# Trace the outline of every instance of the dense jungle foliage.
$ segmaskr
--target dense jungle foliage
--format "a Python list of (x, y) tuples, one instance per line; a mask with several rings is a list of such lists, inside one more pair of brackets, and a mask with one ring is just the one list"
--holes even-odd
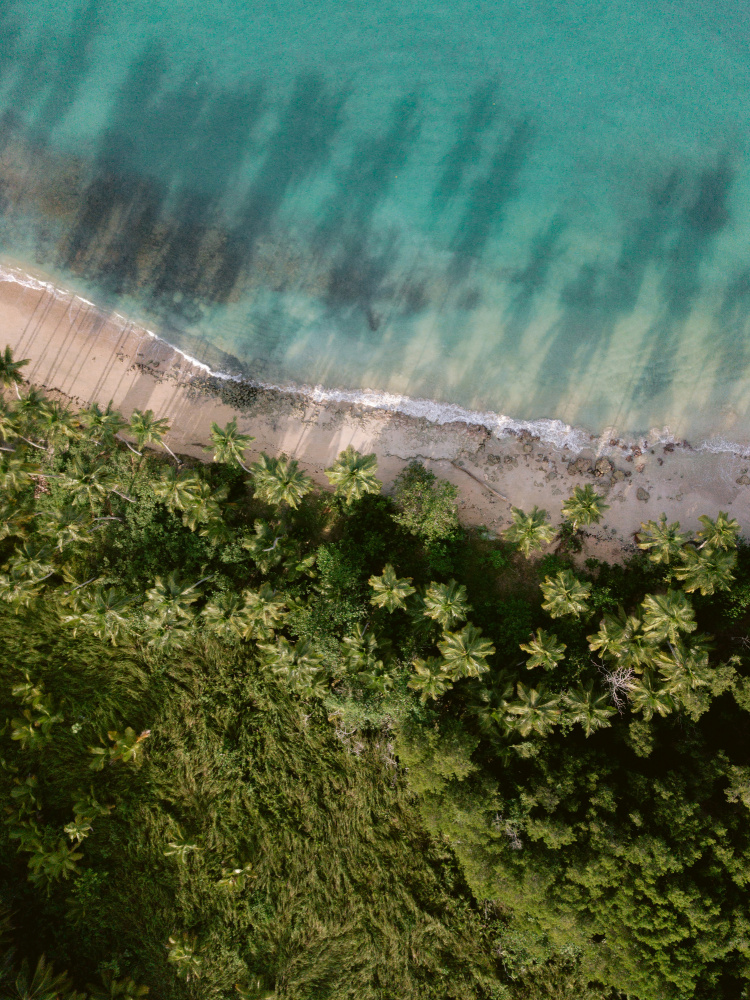
[(557, 540), (544, 510), (518, 511), (503, 538), (460, 526), (453, 489), (416, 463), (403, 472), (391, 497), (382, 495), (374, 458), (347, 449), (327, 472), (334, 492), (318, 491), (292, 459), (265, 457), (246, 467), (247, 438), (233, 422), (212, 428), (214, 463), (176, 458), (163, 445), (167, 424), (148, 411), (122, 416), (94, 405), (74, 413), (22, 383), (22, 365), (7, 349), (0, 362), (6, 397), (0, 409), (0, 795), (0, 998), (308, 998), (400, 1000), (437, 998), (639, 1000), (747, 997), (750, 980), (750, 748), (747, 713), (750, 709), (750, 555), (735, 521), (721, 512), (692, 536), (664, 519), (643, 525), (638, 554), (625, 566), (573, 562), (584, 528), (600, 519), (607, 504), (590, 486), (573, 490)]

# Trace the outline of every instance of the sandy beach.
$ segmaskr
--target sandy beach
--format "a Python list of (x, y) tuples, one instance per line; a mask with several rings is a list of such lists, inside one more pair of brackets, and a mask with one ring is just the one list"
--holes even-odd
[(75, 294), (16, 268), (5, 266), (0, 269), (0, 347), (9, 344), (17, 357), (32, 361), (24, 371), (30, 383), (77, 406), (111, 402), (127, 416), (136, 408), (149, 408), (172, 423), (167, 442), (173, 451), (205, 459), (211, 421), (223, 424), (235, 416), (241, 431), (255, 436), (249, 455), (285, 453), (298, 459), (302, 467), (324, 488), (328, 485), (323, 469), (349, 444), (364, 452), (375, 452), (386, 491), (407, 462), (416, 459), (460, 488), (460, 516), (465, 523), (500, 531), (510, 522), (510, 504), (526, 509), (536, 504), (549, 510), (553, 523), (559, 522), (561, 505), (575, 485), (591, 482), (611, 504), (600, 526), (587, 536), (583, 554), (613, 559), (633, 548), (633, 535), (643, 521), (663, 513), (688, 528), (697, 528), (700, 514), (726, 510), (739, 520), (745, 534), (750, 530), (750, 458), (735, 453), (695, 450), (687, 443), (625, 442), (591, 436), (588, 447), (561, 446), (527, 431), (512, 429), (501, 432), (464, 420), (440, 423), (397, 411), (391, 399), (387, 408), (378, 407), (376, 394), (359, 402), (326, 399), (323, 392), (266, 388), (217, 376), (158, 337), (116, 313), (108, 315)]

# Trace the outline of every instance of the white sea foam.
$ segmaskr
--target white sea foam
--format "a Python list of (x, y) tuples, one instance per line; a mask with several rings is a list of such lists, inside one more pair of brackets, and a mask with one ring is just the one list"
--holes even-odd
[[(598, 436), (557, 419), (543, 418), (524, 420), (493, 412), (470, 410), (459, 405), (371, 389), (350, 390), (329, 388), (319, 385), (277, 384), (215, 370), (151, 330), (144, 328), (147, 335), (168, 347), (201, 373), (220, 380), (242, 383), (268, 391), (299, 396), (317, 404), (342, 403), (395, 413), (441, 425), (455, 423), (482, 426), (498, 437), (527, 434), (552, 447), (576, 452), (587, 449), (603, 455), (614, 449), (608, 442), (615, 440), (618, 453), (629, 451), (639, 445), (645, 448), (669, 444), (688, 444), (674, 437), (668, 427), (652, 430), (636, 439), (622, 440), (615, 428), (607, 428)], [(26, 288), (51, 294), (57, 299), (69, 298), (96, 308), (94, 303), (78, 294), (31, 275), (21, 269), (0, 265), (0, 282), (11, 282)], [(718, 454), (727, 453), (750, 459), (750, 447), (721, 437), (703, 440), (694, 450)], [(115, 317), (124, 323), (129, 321), (122, 314), (114, 313)]]

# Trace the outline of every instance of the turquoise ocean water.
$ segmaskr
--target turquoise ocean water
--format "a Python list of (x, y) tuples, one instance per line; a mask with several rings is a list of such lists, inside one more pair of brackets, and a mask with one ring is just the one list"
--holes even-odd
[(268, 381), (390, 392), (533, 420), (550, 417), (597, 432), (612, 426), (625, 435), (666, 428), (677, 436), (750, 442), (750, 8), (741, 0), (454, 0), (450, 3), (385, 0), (243, 2), (239, 0), (3, 0), (0, 10), (0, 255), (46, 271), (104, 305), (135, 316), (200, 358), (223, 357), (225, 367)]

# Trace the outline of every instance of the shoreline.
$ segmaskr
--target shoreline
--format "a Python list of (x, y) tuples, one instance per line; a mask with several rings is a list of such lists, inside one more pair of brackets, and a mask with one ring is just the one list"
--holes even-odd
[(655, 433), (627, 441), (604, 434), (597, 436), (554, 420), (518, 421), (496, 414), (385, 393), (264, 384), (215, 370), (156, 334), (116, 312), (105, 314), (92, 302), (24, 269), (0, 265), (0, 348), (9, 343), (17, 357), (32, 359), (24, 373), (30, 383), (77, 405), (111, 402), (127, 416), (136, 408), (151, 409), (171, 422), (167, 442), (173, 450), (205, 460), (211, 421), (223, 424), (236, 416), (240, 430), (256, 436), (248, 452), (254, 459), (261, 451), (294, 456), (320, 486), (329, 486), (323, 471), (347, 444), (376, 455), (386, 491), (409, 460), (416, 459), (459, 487), (459, 513), (463, 522), (500, 532), (510, 521), (510, 504), (527, 509), (536, 504), (549, 510), (553, 523), (559, 522), (560, 507), (574, 486), (590, 481), (611, 505), (599, 526), (587, 534), (583, 555), (616, 560), (634, 548), (633, 535), (642, 521), (658, 517), (662, 511), (688, 528), (697, 528), (699, 515), (725, 509), (739, 520), (744, 533), (750, 533), (750, 449), (716, 439), (695, 447)]

